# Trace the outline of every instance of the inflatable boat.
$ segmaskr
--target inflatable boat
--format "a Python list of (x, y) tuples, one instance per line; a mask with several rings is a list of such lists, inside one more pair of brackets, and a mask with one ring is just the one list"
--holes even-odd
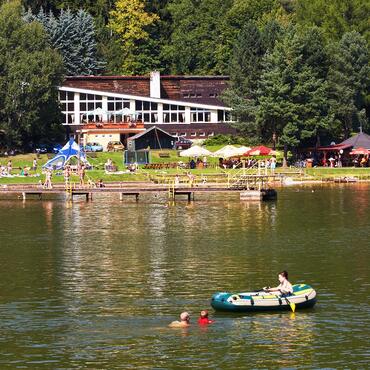
[(309, 308), (314, 306), (316, 302), (316, 292), (311, 286), (304, 284), (293, 285), (293, 293), (285, 296), (278, 293), (272, 293), (263, 291), (239, 293), (235, 294), (226, 292), (220, 292), (213, 295), (211, 302), (213, 309), (217, 311), (242, 312), (268, 311), (289, 310), (294, 306), (294, 309)]

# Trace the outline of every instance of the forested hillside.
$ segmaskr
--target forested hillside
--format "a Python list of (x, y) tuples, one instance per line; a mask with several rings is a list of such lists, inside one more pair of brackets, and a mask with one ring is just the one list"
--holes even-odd
[[(0, 81), (4, 97), (0, 102), (0, 117), (3, 126), (10, 125), (12, 104), (6, 102), (10, 82), (15, 79), (15, 86), (28, 83), (22, 87), (23, 93), (33, 85), (13, 70), (24, 67), (14, 65), (14, 55), (23, 47), (16, 33), (36, 29), (35, 42), (23, 51), (32, 59), (32, 53), (44, 51), (43, 57), (50, 58), (47, 54), (56, 51), (61, 57), (64, 75), (119, 74), (146, 74), (153, 70), (158, 70), (165, 74), (229, 75), (231, 79), (230, 87), (222, 98), (231, 107), (241, 133), (288, 149), (301, 145), (316, 145), (324, 138), (344, 138), (360, 129), (369, 130), (370, 97), (369, 90), (370, 0), (131, 0), (0, 0), (2, 16), (0, 22), (3, 55), (0, 59), (4, 73)], [(17, 32), (9, 20), (22, 27)], [(26, 115), (22, 115), (16, 119), (20, 122)], [(28, 134), (29, 128), (19, 136)], [(56, 79), (61, 79), (59, 71)], [(46, 43), (48, 48), (41, 46)]]
[(230, 74), (229, 60), (232, 55), (234, 46), (241, 30), (247, 23), (252, 22), (261, 30), (273, 22), (284, 28), (295, 25), (306, 28), (316, 25), (322, 33), (326, 45), (339, 41), (345, 32), (356, 31), (364, 37), (369, 45), (370, 39), (369, 17), (370, 11), (370, 0), (364, 0), (22, 0), (23, 6), (36, 14), (43, 8), (46, 13), (50, 11), (57, 17), (62, 9), (74, 12), (83, 9), (94, 18), (99, 59), (105, 63), (104, 74), (143, 74), (155, 68), (165, 73), (180, 74)]

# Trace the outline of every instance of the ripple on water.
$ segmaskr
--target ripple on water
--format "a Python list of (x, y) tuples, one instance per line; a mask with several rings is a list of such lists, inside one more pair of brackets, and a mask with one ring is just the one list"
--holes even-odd
[[(351, 188), (323, 188), (281, 189), (277, 203), (241, 202), (234, 196), (211, 198), (202, 195), (195, 203), (178, 202), (173, 206), (166, 204), (164, 198), (145, 197), (139, 202), (118, 203), (112, 197), (100, 196), (92, 202), (67, 204), (59, 202), (0, 203), (1, 262), (3, 267), (0, 273), (0, 364), (1, 368), (107, 368), (159, 369), (178, 368), (234, 369), (256, 368), (365, 368), (369, 355), (367, 342), (370, 311), (367, 301), (369, 290), (369, 263), (368, 236), (370, 232), (369, 207), (370, 188), (358, 190)], [(189, 310), (194, 324), (201, 309), (208, 308), (211, 295), (217, 291), (244, 291), (275, 284), (276, 272), (288, 269), (293, 282), (309, 282), (318, 292), (318, 305), (306, 311), (241, 315), (211, 313), (217, 323), (204, 329), (194, 325), (187, 329), (173, 329), (166, 327), (183, 310)]]

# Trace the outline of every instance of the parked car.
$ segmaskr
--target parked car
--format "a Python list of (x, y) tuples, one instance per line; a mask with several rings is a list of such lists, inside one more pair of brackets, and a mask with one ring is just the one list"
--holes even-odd
[(60, 150), (61, 148), (62, 150), (62, 145), (58, 143), (56, 144), (54, 144), (53, 147), (53, 151), (54, 153), (58, 153)]
[(53, 146), (49, 144), (43, 143), (41, 143), (36, 146), (35, 151), (38, 154), (42, 154), (49, 153), (53, 151)]
[(87, 143), (84, 149), (87, 152), (102, 152), (103, 150), (103, 146), (98, 143)]
[(108, 143), (107, 148), (108, 151), (111, 152), (123, 151), (124, 150), (124, 146), (121, 142), (117, 141), (112, 141)]
[(177, 141), (175, 142), (174, 149), (178, 150), (182, 150), (190, 148), (192, 144), (192, 141), (183, 137), (179, 137)]

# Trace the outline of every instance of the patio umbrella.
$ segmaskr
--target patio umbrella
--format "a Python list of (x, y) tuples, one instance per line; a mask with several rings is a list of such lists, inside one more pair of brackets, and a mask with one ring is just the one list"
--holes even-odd
[(208, 150), (197, 145), (195, 145), (186, 150), (180, 152), (180, 156), (183, 157), (194, 157), (209, 156), (213, 155), (211, 154), (213, 153)]
[(370, 154), (370, 150), (368, 150), (364, 148), (360, 147), (361, 148), (354, 149), (348, 154), (353, 155), (368, 155)]
[(237, 156), (241, 156), (248, 151), (252, 149), (250, 147), (242, 146), (243, 147), (236, 148), (236, 150)]
[(249, 156), (266, 156), (275, 154), (275, 151), (267, 147), (263, 146), (258, 146), (251, 149), (242, 155)]
[(215, 157), (229, 158), (237, 155), (238, 151), (236, 150), (239, 149), (231, 145), (227, 145), (213, 153), (212, 156)]
[(126, 107), (124, 108), (114, 112), (114, 114), (119, 115), (123, 115), (130, 116), (128, 115), (132, 116), (135, 115), (135, 111), (132, 110)]
[(106, 114), (109, 113), (105, 110), (99, 107), (100, 108), (97, 108), (91, 111), (89, 111), (85, 113), (84, 114), (84, 115), (89, 116), (93, 115), (97, 116), (101, 116)]

